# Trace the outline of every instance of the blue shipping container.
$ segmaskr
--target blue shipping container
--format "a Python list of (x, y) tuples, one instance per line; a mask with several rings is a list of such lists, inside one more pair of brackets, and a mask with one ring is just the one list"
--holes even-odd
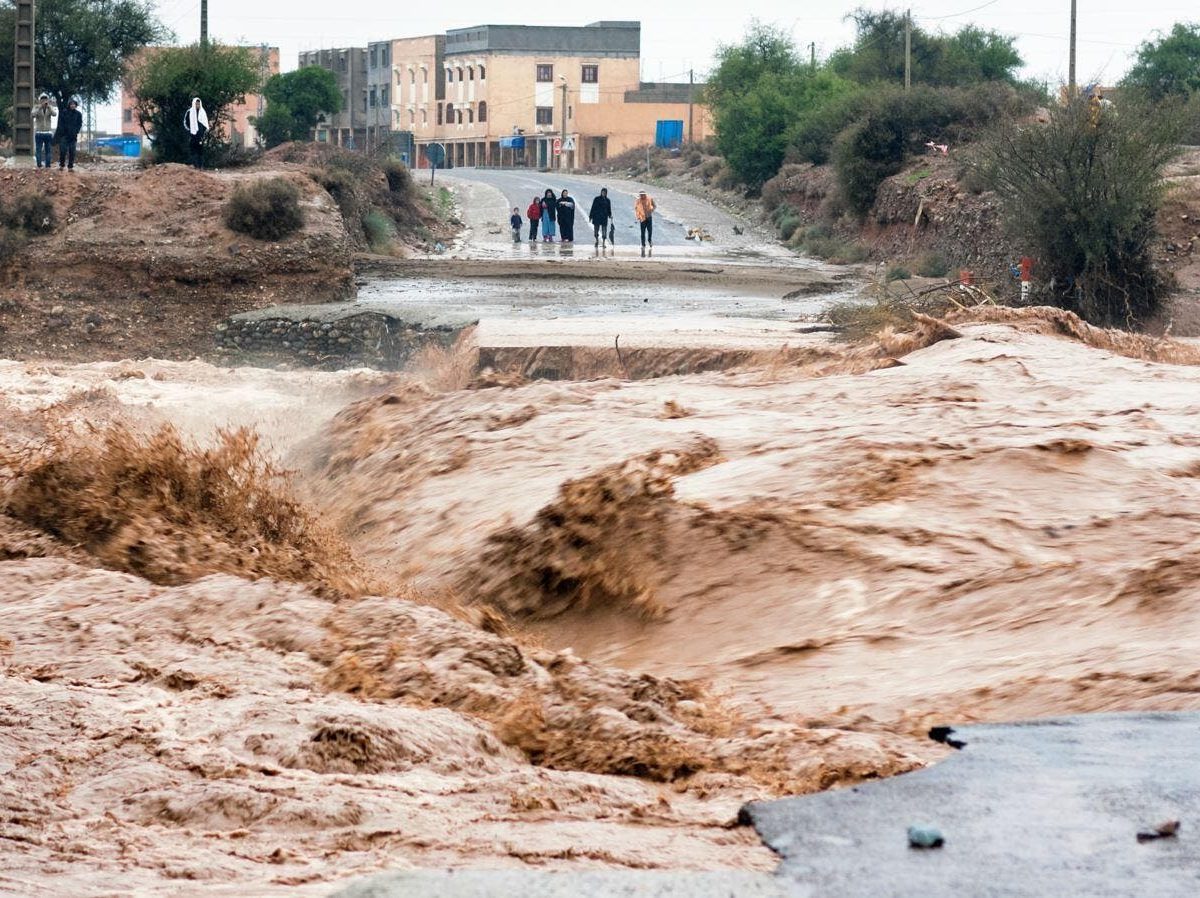
[(682, 144), (683, 132), (683, 120), (658, 120), (656, 126), (656, 134), (655, 145), (660, 148), (676, 148)]
[(95, 147), (106, 147), (117, 150), (121, 156), (136, 158), (140, 156), (142, 145), (142, 138), (135, 136), (124, 136), (120, 137), (101, 138), (94, 141)]

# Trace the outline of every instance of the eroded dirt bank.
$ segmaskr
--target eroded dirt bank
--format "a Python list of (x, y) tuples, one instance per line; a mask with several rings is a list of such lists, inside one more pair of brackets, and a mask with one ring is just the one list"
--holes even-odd
[[(1057, 312), (999, 310), (850, 348), (833, 346), (752, 370), (641, 381), (538, 382), (466, 376), (447, 355), (415, 374), (236, 371), (194, 363), (0, 365), (5, 508), (0, 520), (0, 894), (326, 894), (335, 880), (383, 868), (506, 864), (771, 869), (775, 861), (747, 830), (728, 827), (743, 800), (891, 775), (939, 757), (923, 734), (931, 724), (1096, 710), (1200, 708), (1195, 564), (1200, 446), (1192, 427), (1200, 351), (1192, 345), (1096, 332)], [(260, 422), (269, 452), (297, 469), (298, 506), (287, 485), (226, 438), (227, 455), (173, 449), (146, 436), (166, 420), (209, 441), (214, 426)], [(121, 511), (119, 530), (82, 527), (108, 501)], [(357, 557), (362, 576), (334, 578), (347, 551)], [(129, 438), (101, 440), (110, 421), (127, 422)], [(319, 564), (295, 565), (298, 546)]]

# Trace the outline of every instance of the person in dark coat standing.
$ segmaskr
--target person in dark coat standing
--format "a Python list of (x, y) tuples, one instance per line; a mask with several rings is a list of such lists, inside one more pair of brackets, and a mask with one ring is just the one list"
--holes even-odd
[(553, 242), (556, 233), (557, 201), (552, 189), (547, 188), (543, 197), (540, 202), (541, 210), (541, 222), (543, 242)]
[(68, 103), (68, 108), (60, 115), (54, 137), (59, 149), (59, 168), (73, 170), (76, 156), (77, 140), (83, 124), (83, 118), (75, 98), (71, 98)]
[(576, 204), (574, 199), (569, 196), (567, 190), (563, 189), (557, 203), (557, 211), (558, 223), (561, 235), (561, 242), (574, 243), (573, 233)]
[(593, 199), (589, 212), (589, 220), (593, 226), (596, 246), (607, 245), (609, 223), (612, 219), (612, 211), (611, 202), (608, 196), (607, 188), (602, 188), (599, 195)]

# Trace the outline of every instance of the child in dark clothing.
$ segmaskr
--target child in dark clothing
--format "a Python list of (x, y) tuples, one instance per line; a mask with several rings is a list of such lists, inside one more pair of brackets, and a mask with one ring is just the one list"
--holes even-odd
[(513, 207), (510, 219), (510, 225), (512, 233), (512, 240), (515, 244), (521, 242), (521, 234), (523, 223), (518, 207)]

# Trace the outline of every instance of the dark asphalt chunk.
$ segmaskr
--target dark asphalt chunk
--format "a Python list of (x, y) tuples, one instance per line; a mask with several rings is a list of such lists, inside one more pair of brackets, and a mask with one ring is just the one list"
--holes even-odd
[[(1021, 724), (964, 726), (953, 733), (965, 746), (937, 764), (920, 771), (852, 788), (746, 806), (742, 819), (750, 821), (771, 848), (783, 857), (779, 875), (791, 895), (948, 898), (1000, 896), (1076, 896), (1124, 898), (1131, 895), (1200, 896), (1200, 853), (1181, 827), (1178, 835), (1140, 846), (1132, 836), (1147, 821), (1185, 815), (1200, 806), (1200, 713), (1081, 716)], [(903, 835), (912, 820), (936, 821), (942, 831), (953, 835), (939, 851), (912, 851)]]

